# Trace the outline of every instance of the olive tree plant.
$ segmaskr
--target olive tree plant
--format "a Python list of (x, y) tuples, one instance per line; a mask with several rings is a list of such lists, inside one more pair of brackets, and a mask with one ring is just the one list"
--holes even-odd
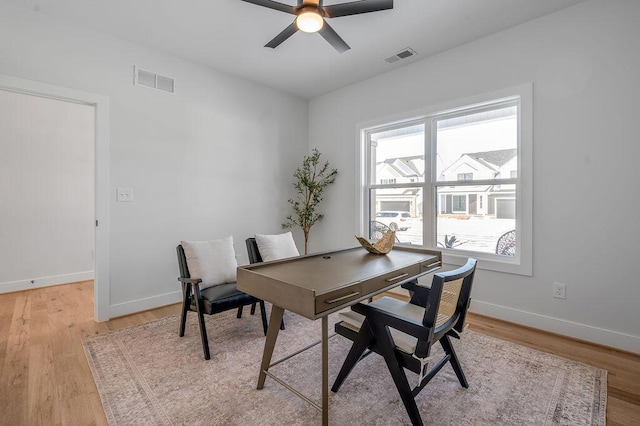
[(282, 228), (290, 228), (298, 226), (302, 229), (304, 236), (304, 254), (308, 253), (308, 242), (310, 230), (312, 226), (323, 219), (324, 215), (318, 212), (319, 205), (323, 199), (323, 193), (325, 189), (329, 184), (333, 183), (338, 172), (336, 169), (330, 169), (328, 160), (324, 164), (320, 164), (320, 153), (317, 148), (314, 148), (311, 154), (304, 157), (302, 166), (297, 169), (294, 174), (295, 180), (293, 184), (296, 190), (296, 198), (287, 200), (293, 207), (293, 213), (286, 217), (286, 222), (282, 224)]

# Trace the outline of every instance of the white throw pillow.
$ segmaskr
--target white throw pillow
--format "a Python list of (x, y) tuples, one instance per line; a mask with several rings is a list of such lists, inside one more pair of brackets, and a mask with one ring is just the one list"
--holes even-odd
[(292, 236), (291, 232), (273, 235), (266, 235), (256, 234), (255, 237), (258, 248), (263, 261), (269, 261), (299, 256), (299, 253)]
[(237, 275), (237, 262), (233, 245), (233, 238), (231, 236), (222, 239), (206, 241), (180, 241), (184, 250), (188, 268), (192, 278), (199, 278), (203, 280), (199, 287), (202, 289), (225, 283), (235, 282)]

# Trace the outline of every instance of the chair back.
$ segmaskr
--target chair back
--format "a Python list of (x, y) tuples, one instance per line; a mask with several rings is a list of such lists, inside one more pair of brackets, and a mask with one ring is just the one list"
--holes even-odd
[(507, 256), (515, 256), (516, 252), (516, 230), (512, 230), (507, 232), (500, 236), (497, 242), (495, 252), (500, 255)]
[(466, 264), (459, 268), (449, 271), (435, 274), (433, 280), (423, 320), (423, 324), (429, 328), (433, 328), (435, 333), (437, 333), (444, 329), (449, 329), (454, 328), (461, 333), (466, 313), (469, 305), (471, 290), (477, 262), (474, 258), (469, 258)]
[(386, 232), (390, 230), (389, 226), (381, 222), (377, 221), (371, 221), (370, 224), (369, 235), (369, 239), (374, 240), (379, 240)]
[(256, 240), (253, 236), (245, 240), (246, 245), (249, 258), (249, 261), (251, 264), (263, 262), (263, 260), (259, 252)]
[[(377, 221), (371, 221), (369, 231), (369, 239), (373, 242), (379, 240), (383, 237), (385, 233), (391, 230), (391, 228), (385, 224), (381, 222)], [(395, 242), (401, 242), (396, 234)]]
[(420, 338), (416, 350), (417, 356), (424, 356), (424, 353), (428, 353), (430, 344), (436, 335), (436, 339), (454, 329), (459, 333), (463, 332), (466, 315), (470, 302), (470, 297), (477, 261), (470, 257), (464, 266), (450, 271), (435, 274), (432, 283), (425, 309), (423, 320), (423, 325), (429, 329), (429, 335), (424, 340)]
[(187, 265), (186, 256), (183, 248), (181, 244), (176, 247), (180, 274), (180, 278), (190, 278), (190, 273)]

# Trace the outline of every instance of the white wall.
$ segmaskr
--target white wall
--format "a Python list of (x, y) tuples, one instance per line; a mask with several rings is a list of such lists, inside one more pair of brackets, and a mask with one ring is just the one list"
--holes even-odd
[[(25, 12), (3, 4), (0, 8), (0, 73), (108, 96), (110, 101), (110, 232), (110, 316), (116, 316), (178, 301), (179, 291), (175, 246), (181, 239), (207, 239), (233, 235), (239, 263), (248, 263), (244, 239), (256, 233), (280, 232), (280, 225), (288, 211), (287, 199), (292, 195), (291, 175), (307, 151), (307, 102), (293, 96), (185, 61), (158, 51), (54, 20), (42, 14)], [(175, 96), (132, 85), (134, 65), (175, 78), (177, 88)], [(117, 187), (134, 188), (134, 203), (115, 203)]]
[[(533, 81), (534, 111), (533, 277), (529, 277), (484, 271), (478, 273), (473, 294), (475, 311), (640, 353), (640, 287), (636, 267), (640, 242), (640, 227), (636, 224), (640, 203), (636, 195), (639, 182), (637, 167), (640, 151), (637, 132), (640, 58), (640, 2), (627, 0), (587, 2), (312, 100), (309, 109), (309, 147), (318, 147), (341, 173), (326, 199), (326, 219), (318, 227), (311, 242), (311, 250), (353, 245), (356, 213), (356, 129), (359, 124), (399, 117), (403, 113)], [(553, 281), (566, 283), (566, 300), (552, 298)]]
[(0, 292), (94, 279), (94, 170), (93, 166), (94, 138), (94, 107), (87, 105), (67, 102), (25, 94), (0, 90), (0, 192), (2, 200), (0, 211), (0, 258), (4, 260), (0, 272)]

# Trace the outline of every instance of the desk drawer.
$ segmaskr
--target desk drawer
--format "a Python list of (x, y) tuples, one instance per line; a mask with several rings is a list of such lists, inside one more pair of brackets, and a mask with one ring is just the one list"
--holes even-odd
[(345, 306), (350, 302), (362, 296), (362, 290), (361, 283), (356, 283), (347, 287), (324, 294), (316, 297), (316, 313), (318, 313), (341, 306)]
[(363, 293), (368, 294), (374, 293), (382, 289), (390, 286), (394, 284), (399, 283), (418, 275), (421, 271), (421, 266), (418, 264), (414, 264), (376, 278), (362, 283), (362, 287)]
[(425, 261), (420, 263), (420, 272), (423, 273), (428, 272), (432, 272), (440, 268), (442, 264), (441, 260), (435, 259), (430, 259), (432, 260)]

